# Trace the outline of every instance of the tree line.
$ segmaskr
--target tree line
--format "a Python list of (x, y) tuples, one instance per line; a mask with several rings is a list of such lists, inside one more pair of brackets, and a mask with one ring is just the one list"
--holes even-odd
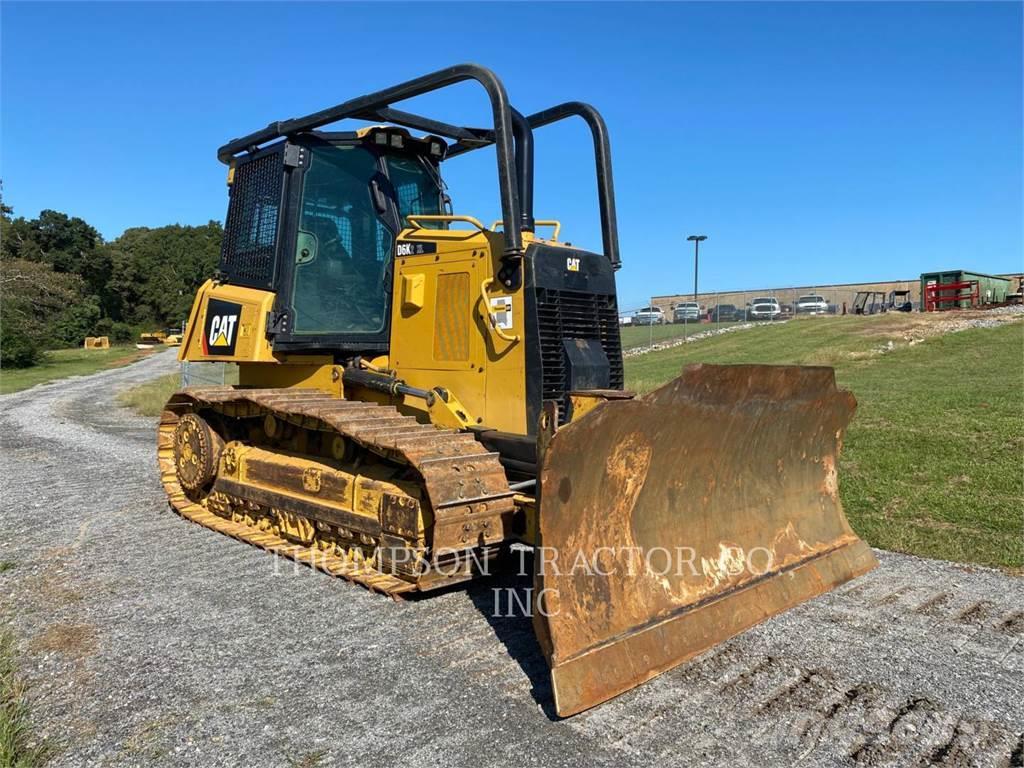
[(213, 274), (218, 260), (223, 232), (221, 224), (215, 220), (201, 226), (170, 225), (158, 228), (132, 227), (108, 243), (85, 219), (46, 209), (35, 218), (14, 217), (14, 210), (0, 201), (0, 367), (26, 367), (38, 363), (46, 349), (81, 345), (86, 336), (109, 336), (112, 342), (131, 342), (142, 329), (176, 327), (187, 318), (196, 289)]

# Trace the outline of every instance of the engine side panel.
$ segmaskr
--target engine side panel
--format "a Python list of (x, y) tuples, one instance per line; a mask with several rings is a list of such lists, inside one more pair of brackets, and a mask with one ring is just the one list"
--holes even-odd
[[(426, 389), (442, 386), (456, 396), (470, 416), (470, 423), (524, 435), (526, 430), (525, 385), (526, 376), (523, 288), (509, 290), (493, 280), (500, 266), (501, 238), (499, 233), (455, 229), (441, 230), (405, 230), (398, 239), (391, 324), (390, 361), (398, 376), (410, 385)], [(503, 334), (516, 341), (503, 340), (489, 325), (488, 314), (494, 314)], [(417, 401), (407, 400), (408, 405), (415, 407)]]
[(267, 317), (273, 305), (275, 293), (256, 289), (219, 283), (209, 279), (197, 293), (189, 319), (186, 334), (179, 351), (179, 360), (197, 362), (276, 362), (266, 332)]

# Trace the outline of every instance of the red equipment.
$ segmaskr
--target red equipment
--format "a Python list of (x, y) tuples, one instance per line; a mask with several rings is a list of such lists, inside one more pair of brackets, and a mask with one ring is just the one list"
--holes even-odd
[[(980, 296), (978, 280), (940, 284), (929, 284), (925, 286), (924, 297), (924, 305), (925, 311), (941, 311), (974, 307), (978, 305)], [(961, 305), (964, 301), (968, 302), (968, 307)]]

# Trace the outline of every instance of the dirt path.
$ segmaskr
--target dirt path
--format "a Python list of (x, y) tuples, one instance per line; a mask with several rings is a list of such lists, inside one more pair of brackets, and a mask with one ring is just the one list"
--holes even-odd
[(567, 721), (553, 721), (545, 666), (526, 618), (493, 618), (493, 588), (517, 582), (489, 583), (401, 605), (198, 528), (167, 512), (155, 471), (153, 421), (133, 416), (112, 403), (118, 389), (175, 369), (172, 355), (162, 354), (122, 369), (56, 383), (0, 398), (0, 432), (3, 448), (0, 558), (14, 566), (0, 574), (1, 615), (13, 625), (24, 649), (23, 666), (34, 686), (38, 729), (60, 747), (54, 765), (588, 765), (715, 764), (779, 766), (812, 765), (1022, 765), (1024, 756), (1024, 581), (996, 572), (880, 552), (881, 567), (866, 577), (775, 619), (622, 697)]

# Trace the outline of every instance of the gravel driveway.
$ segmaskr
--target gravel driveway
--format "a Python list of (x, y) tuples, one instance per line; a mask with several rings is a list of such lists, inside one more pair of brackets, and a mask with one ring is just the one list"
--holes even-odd
[(1024, 757), (1024, 580), (989, 570), (880, 552), (881, 567), (869, 575), (785, 614), (622, 697), (569, 720), (554, 720), (545, 667), (527, 618), (493, 618), (493, 587), (523, 585), (510, 578), (401, 605), (192, 525), (166, 510), (154, 463), (154, 420), (134, 416), (113, 404), (116, 391), (177, 368), (172, 353), (162, 353), (125, 368), (58, 382), (0, 398), (0, 432), (3, 448), (0, 559), (14, 565), (0, 574), (1, 613), (21, 641), (23, 668), (33, 685), (37, 730), (59, 747), (54, 765), (544, 765), (723, 764), (736, 765), (1023, 765)]

